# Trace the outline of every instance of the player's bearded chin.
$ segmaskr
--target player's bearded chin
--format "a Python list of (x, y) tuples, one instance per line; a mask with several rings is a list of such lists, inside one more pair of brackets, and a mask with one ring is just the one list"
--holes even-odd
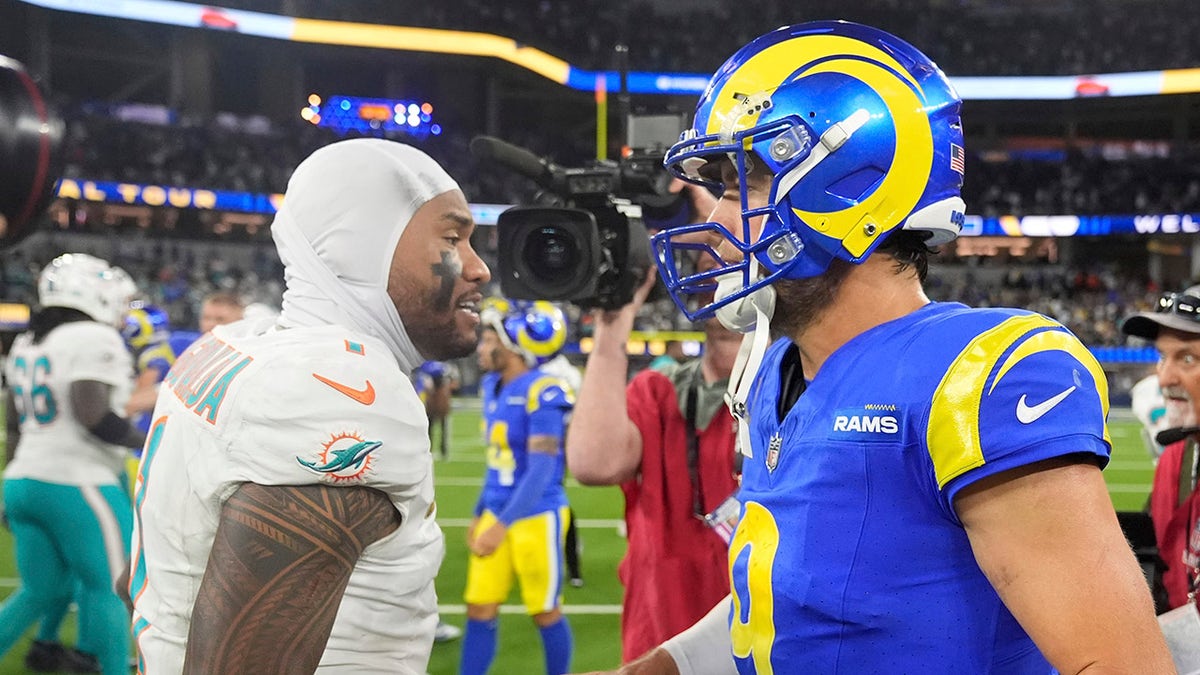
[(802, 279), (787, 279), (774, 282), (776, 296), (775, 309), (771, 325), (772, 331), (777, 334), (794, 338), (802, 333), (816, 321), (820, 315), (832, 302), (839, 288), (853, 268), (853, 264), (839, 259), (834, 259), (825, 273), (818, 276)]
[(468, 356), (474, 351), (476, 342), (474, 329), (465, 335), (459, 325), (451, 304), (449, 312), (443, 304), (433, 297), (423, 302), (412, 312), (413, 316), (401, 316), (410, 338), (425, 359), (444, 360)]

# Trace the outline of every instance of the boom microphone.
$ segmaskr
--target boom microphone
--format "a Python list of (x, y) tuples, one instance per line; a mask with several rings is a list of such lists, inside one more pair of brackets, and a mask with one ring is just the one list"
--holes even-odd
[(1176, 443), (1196, 433), (1200, 432), (1200, 426), (1189, 426), (1185, 427), (1178, 427), (1166, 429), (1160, 432), (1155, 436), (1155, 440), (1159, 445), (1166, 446)]
[(471, 154), (481, 161), (496, 163), (535, 181), (542, 187), (553, 189), (557, 175), (562, 172), (555, 165), (527, 150), (494, 137), (482, 135), (473, 138), (469, 145)]

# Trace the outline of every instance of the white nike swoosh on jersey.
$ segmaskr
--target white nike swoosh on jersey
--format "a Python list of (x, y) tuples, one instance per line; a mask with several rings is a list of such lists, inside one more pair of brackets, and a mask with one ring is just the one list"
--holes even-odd
[(1026, 404), (1026, 395), (1022, 395), (1017, 404), (1016, 415), (1019, 421), (1024, 424), (1029, 424), (1037, 420), (1056, 406), (1076, 389), (1076, 385), (1071, 387), (1051, 398), (1041, 403), (1031, 407)]

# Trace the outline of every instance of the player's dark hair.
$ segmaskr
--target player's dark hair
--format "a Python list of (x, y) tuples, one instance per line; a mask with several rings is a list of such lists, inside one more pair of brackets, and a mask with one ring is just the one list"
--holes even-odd
[(45, 307), (31, 316), (28, 330), (32, 333), (34, 344), (40, 343), (50, 331), (62, 324), (79, 321), (92, 321), (93, 319), (82, 311), (73, 308), (61, 307)]
[(891, 255), (895, 261), (897, 274), (903, 272), (911, 267), (915, 270), (921, 282), (925, 282), (928, 272), (928, 256), (937, 253), (937, 249), (932, 249), (926, 245), (926, 233), (911, 231), (901, 230), (892, 234), (881, 244), (877, 250)]

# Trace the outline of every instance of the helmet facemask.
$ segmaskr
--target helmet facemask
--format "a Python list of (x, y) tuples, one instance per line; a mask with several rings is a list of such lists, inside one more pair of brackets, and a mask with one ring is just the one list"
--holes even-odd
[[(657, 234), (654, 243), (657, 262), (673, 299), (692, 320), (702, 319), (782, 278), (807, 278), (824, 273), (835, 257), (859, 265), (893, 232), (902, 228), (927, 233), (931, 247), (953, 239), (961, 225), (962, 136), (958, 116), (960, 100), (938, 68), (916, 49), (881, 31), (845, 22), (817, 22), (781, 29), (757, 39), (734, 56), (715, 75), (697, 108), (695, 124), (666, 155), (666, 168), (684, 180), (718, 189), (725, 187), (699, 170), (714, 158), (727, 157), (738, 173), (741, 208), (740, 234), (718, 223), (699, 223)], [(713, 245), (691, 243), (699, 234), (722, 240), (740, 253), (701, 274), (687, 274), (683, 260), (688, 256), (707, 256), (719, 260)], [(769, 198), (752, 206), (747, 198), (747, 179), (756, 169), (770, 171)], [(687, 297), (714, 291), (719, 277), (724, 280), (715, 303), (691, 307)], [(755, 218), (761, 218), (761, 228), (750, 227)]]

